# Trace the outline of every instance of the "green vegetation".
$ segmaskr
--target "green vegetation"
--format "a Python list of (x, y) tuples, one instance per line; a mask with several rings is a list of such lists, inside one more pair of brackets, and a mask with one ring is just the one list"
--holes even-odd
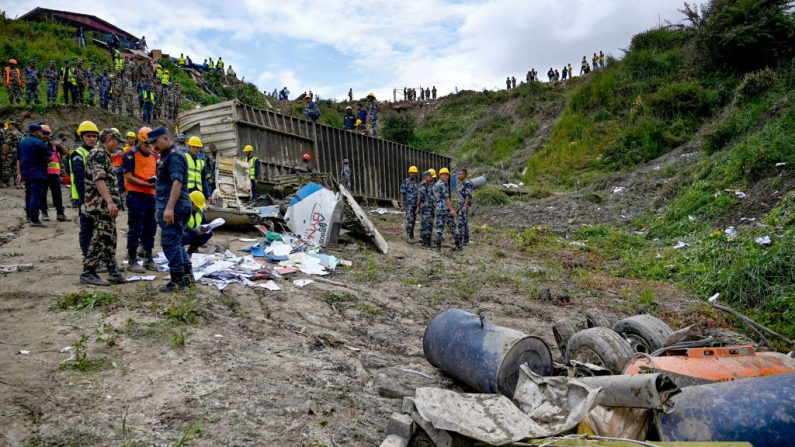
[(74, 356), (73, 360), (67, 361), (60, 364), (60, 369), (65, 370), (74, 370), (82, 372), (91, 372), (100, 371), (108, 368), (111, 364), (110, 360), (105, 357), (89, 358), (86, 351), (86, 342), (88, 337), (84, 335), (73, 345), (74, 352)]
[(98, 307), (108, 307), (117, 302), (119, 298), (111, 293), (103, 292), (96, 292), (80, 291), (61, 296), (58, 298), (53, 308), (63, 310), (91, 310)]
[(509, 196), (503, 191), (498, 188), (489, 186), (484, 186), (474, 191), (473, 202), (482, 205), (503, 205), (510, 202)]

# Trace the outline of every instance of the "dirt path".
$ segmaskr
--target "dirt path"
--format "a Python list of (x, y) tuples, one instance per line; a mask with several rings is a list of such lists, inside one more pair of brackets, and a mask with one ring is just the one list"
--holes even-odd
[[(527, 255), (506, 233), (481, 229), (463, 254), (437, 253), (403, 243), (401, 216), (374, 216), (375, 221), (391, 245), (389, 256), (379, 255), (361, 241), (350, 241), (330, 253), (353, 262), (354, 268), (338, 270), (328, 278), (348, 287), (316, 283), (300, 288), (281, 280), (278, 293), (232, 285), (222, 292), (202, 284), (194, 291), (172, 296), (157, 293), (150, 284), (134, 283), (104, 289), (80, 287), (77, 280), (81, 267), (75, 222), (55, 223), (44, 229), (23, 226), (22, 190), (1, 190), (0, 264), (33, 262), (33, 270), (0, 275), (0, 445), (173, 445), (185, 437), (188, 445), (255, 445), (356, 446), (380, 444), (388, 415), (400, 409), (401, 397), (420, 385), (456, 386), (423, 359), (422, 346), (423, 329), (435, 314), (452, 306), (485, 314), (491, 321), (539, 336), (554, 346), (550, 328), (554, 317), (579, 321), (585, 308), (603, 308), (615, 318), (618, 298), (583, 288), (565, 270)], [(53, 308), (63, 295), (80, 291), (112, 293), (109, 302), (88, 310), (64, 310)], [(85, 372), (62, 367), (69, 354), (58, 351), (84, 337)], [(564, 308), (538, 299), (540, 289), (551, 288), (554, 296), (569, 295), (573, 304)], [(245, 246), (238, 238), (254, 234), (222, 232), (214, 241), (235, 250)], [(119, 218), (119, 231), (126, 231), (126, 214)], [(420, 371), (433, 377), (428, 379), (400, 368)], [(125, 236), (119, 235), (119, 248), (124, 247)]]

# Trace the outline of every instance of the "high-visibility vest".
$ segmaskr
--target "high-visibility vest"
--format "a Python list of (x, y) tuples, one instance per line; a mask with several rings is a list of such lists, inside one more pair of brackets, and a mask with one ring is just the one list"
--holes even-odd
[(60, 175), (61, 172), (60, 169), (59, 155), (57, 151), (53, 151), (52, 157), (52, 161), (48, 162), (47, 170), (48, 174)]
[(209, 69), (213, 69), (214, 68), (214, 64), (211, 58), (208, 63), (208, 65)]
[(161, 84), (164, 85), (169, 85), (170, 83), (170, 79), (169, 74), (164, 72), (161, 78)]
[(197, 190), (203, 193), (201, 174), (205, 164), (205, 160), (197, 158), (194, 160), (193, 156), (189, 153), (185, 153), (185, 155), (188, 167), (188, 177), (187, 186), (188, 190)]
[(150, 102), (154, 105), (156, 104), (155, 91), (145, 90), (143, 96), (144, 102)]
[(162, 68), (157, 68), (156, 71), (156, 78), (161, 79), (163, 75), (163, 71)]
[(184, 57), (181, 56), (178, 60), (178, 64), (181, 65), (185, 65), (186, 61)]
[[(133, 177), (145, 182), (156, 175), (157, 167), (157, 157), (152, 153), (145, 155), (137, 149), (134, 153), (134, 159), (135, 165), (132, 173)], [(132, 183), (127, 179), (125, 174), (124, 182), (126, 191), (133, 191), (146, 194), (153, 195), (155, 194), (155, 185), (148, 187), (141, 186)]]
[(256, 163), (258, 163), (258, 158), (256, 157), (252, 157), (247, 161), (249, 162), (250, 170), (250, 179), (255, 181), (256, 177)]
[(124, 60), (120, 57), (118, 57), (114, 59), (114, 67), (116, 71), (122, 71), (124, 67)]
[(224, 65), (224, 62), (220, 59), (219, 59), (216, 64), (216, 66), (219, 70), (223, 69)]
[(62, 78), (64, 79), (64, 83), (68, 83), (72, 84), (76, 84), (75, 69), (74, 67), (63, 67), (61, 71)]
[[(11, 77), (11, 68), (9, 67), (5, 67), (6, 86), (10, 85)], [(20, 69), (16, 67), (17, 79), (18, 83), (21, 87), (22, 83)]]
[(78, 191), (75, 184), (74, 171), (72, 164), (72, 159), (75, 153), (79, 154), (81, 156), (83, 165), (85, 172), (86, 161), (89, 151), (82, 146), (81, 146), (70, 152), (69, 164), (70, 168), (71, 192), (71, 198), (74, 200), (79, 200), (79, 196)]
[(195, 230), (196, 229), (202, 224), (203, 218), (202, 220), (202, 215), (200, 211), (195, 212), (190, 218), (188, 223), (188, 227)]

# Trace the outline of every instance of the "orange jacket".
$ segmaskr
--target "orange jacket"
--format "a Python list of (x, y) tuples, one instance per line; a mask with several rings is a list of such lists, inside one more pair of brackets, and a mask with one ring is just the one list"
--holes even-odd
[[(11, 69), (10, 65), (9, 67), (5, 67), (5, 81), (7, 87), (10, 83)], [(19, 68), (16, 68), (17, 75), (17, 79), (20, 86), (22, 86), (21, 72)]]

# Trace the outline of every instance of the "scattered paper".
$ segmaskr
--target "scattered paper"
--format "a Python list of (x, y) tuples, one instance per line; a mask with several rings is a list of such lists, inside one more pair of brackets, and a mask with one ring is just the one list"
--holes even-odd
[(615, 193), (619, 193), (624, 191), (625, 189), (625, 187), (619, 186), (615, 186), (617, 187), (613, 187), (611, 191), (615, 194)]
[(214, 337), (217, 338), (223, 338), (223, 335), (221, 334), (215, 334)]
[(569, 243), (570, 246), (579, 247), (585, 247), (586, 245), (587, 244), (579, 241), (573, 241)]
[(273, 241), (265, 250), (265, 252), (270, 253), (276, 256), (289, 256), (293, 250), (293, 248), (291, 244), (280, 241)]
[(375, 212), (380, 215), (383, 215), (387, 213), (387, 210), (384, 208), (377, 208)]
[(297, 279), (299, 280), (294, 280), (293, 282), (297, 287), (301, 288), (316, 281), (309, 279)]
[(12, 264), (0, 265), (0, 273), (7, 273), (21, 271), (30, 270), (34, 267), (32, 263), (26, 263), (24, 264)]
[(681, 249), (689, 246), (690, 244), (687, 243), (682, 241), (678, 241), (676, 245), (673, 247), (676, 249)]
[(127, 277), (127, 281), (129, 282), (140, 281), (153, 281), (158, 277), (155, 275), (151, 275), (141, 276), (137, 275), (135, 276)]
[(506, 183), (502, 184), (506, 189), (510, 189), (519, 188), (519, 185), (514, 183)]
[(329, 274), (318, 259), (309, 254), (303, 253), (301, 255), (301, 265), (299, 269), (302, 272), (311, 275), (317, 275), (321, 276)]
[(736, 197), (740, 199), (745, 199), (747, 196), (745, 192), (740, 191), (736, 191), (735, 194)]
[(28, 350), (20, 350), (19, 349), (18, 354), (23, 355), (28, 355), (32, 352)]
[(226, 221), (222, 218), (217, 218), (207, 224), (200, 225), (196, 232), (202, 234), (211, 231), (223, 225)]
[(735, 239), (737, 235), (737, 232), (736, 227), (732, 226), (725, 229), (724, 232), (729, 240), (731, 240)]
[(257, 284), (253, 287), (264, 288), (273, 291), (278, 291), (282, 289), (272, 280), (270, 280), (264, 283)]
[(340, 259), (339, 262), (339, 264), (344, 266), (347, 267), (352, 267), (353, 264), (352, 261)]
[(767, 246), (771, 245), (772, 241), (770, 237), (768, 236), (762, 236), (764, 237), (760, 237), (756, 238), (755, 242), (760, 245)]
[(688, 219), (691, 223), (692, 222), (696, 221), (696, 217), (691, 215), (688, 215)]

